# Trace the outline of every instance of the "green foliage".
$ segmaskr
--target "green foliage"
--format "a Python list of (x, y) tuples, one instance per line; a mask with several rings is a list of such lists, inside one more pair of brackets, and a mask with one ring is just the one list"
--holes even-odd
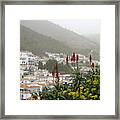
[(69, 74), (73, 72), (73, 70), (70, 66), (69, 64), (65, 64), (65, 65), (61, 63), (62, 64), (58, 64), (58, 71), (61, 73), (69, 73)]
[(49, 59), (46, 63), (45, 68), (50, 72), (52, 72), (54, 69), (54, 67), (57, 61), (53, 59), (54, 60)]
[[(79, 70), (75, 70), (72, 76), (72, 83), (70, 84), (55, 84), (54, 88), (44, 88), (42, 94), (41, 93), (42, 99), (49, 100), (99, 100), (100, 98), (100, 71), (99, 67), (96, 67), (96, 69), (88, 72), (88, 73), (84, 75), (85, 74), (80, 74)], [(53, 64), (55, 62), (54, 60)]]
[(40, 60), (38, 64), (38, 69), (44, 69), (44, 66), (42, 62)]
[[(67, 73), (71, 74), (73, 71), (74, 70), (70, 67), (69, 63), (68, 65), (66, 64), (64, 65), (63, 63), (59, 63), (61, 64), (58, 64), (58, 71), (61, 73)], [(50, 72), (52, 72), (54, 69), (54, 67), (57, 61), (54, 59), (50, 59), (45, 63), (47, 64), (43, 67), (45, 68)]]

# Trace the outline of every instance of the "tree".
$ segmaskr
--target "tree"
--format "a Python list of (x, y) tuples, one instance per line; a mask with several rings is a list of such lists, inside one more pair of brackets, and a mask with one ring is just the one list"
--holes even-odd
[(62, 64), (58, 64), (58, 68), (59, 72), (63, 73), (67, 73), (71, 74), (73, 71), (73, 69), (71, 68), (69, 64), (65, 64), (65, 65), (61, 63)]
[(44, 69), (44, 66), (42, 62), (40, 60), (38, 64), (38, 69)]
[(54, 67), (57, 61), (53, 59), (51, 60), (50, 58), (46, 63), (45, 67), (48, 71), (52, 73), (52, 72), (54, 69)]

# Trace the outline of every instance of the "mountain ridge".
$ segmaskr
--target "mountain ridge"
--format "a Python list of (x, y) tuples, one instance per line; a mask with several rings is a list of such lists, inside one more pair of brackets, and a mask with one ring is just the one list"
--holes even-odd
[(55, 39), (50, 38), (52, 37), (45, 36), (36, 32), (35, 32), (30, 29), (26, 27), (21, 25), (20, 28), (20, 48), (21, 52), (23, 50), (27, 50), (33, 52), (35, 54), (39, 55), (44, 52), (47, 51), (54, 52), (54, 51), (66, 53), (67, 55), (67, 51), (69, 53), (73, 51), (71, 49), (60, 42), (55, 40)]
[(76, 33), (70, 30), (68, 30), (51, 22), (47, 21), (38, 21), (24, 20), (26, 21), (21, 21), (21, 25), (22, 25), (38, 33), (51, 38), (57, 41), (58, 41), (66, 46), (75, 52), (77, 52), (86, 56), (90, 53), (91, 50), (93, 50), (93, 55), (94, 53), (95, 58), (99, 59), (99, 52), (100, 46), (96, 43), (94, 41), (88, 40), (89, 39), (83, 36), (79, 35)]

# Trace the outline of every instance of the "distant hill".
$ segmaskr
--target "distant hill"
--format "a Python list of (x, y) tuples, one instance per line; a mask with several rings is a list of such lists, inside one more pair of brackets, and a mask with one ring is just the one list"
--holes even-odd
[(96, 44), (98, 44), (99, 48), (100, 46), (100, 34), (83, 34), (83, 36), (84, 36), (88, 39)]
[[(27, 47), (27, 45), (22, 39), (25, 38), (25, 37), (31, 39), (36, 38), (37, 44), (35, 46), (32, 45), (36, 42), (33, 43), (33, 40), (31, 40), (31, 45), (32, 43), (31, 49), (35, 51), (38, 51), (33, 49), (37, 49), (38, 48), (34, 48), (39, 46), (40, 47), (41, 41), (42, 40), (42, 44), (46, 44), (45, 38), (44, 40), (44, 42), (41, 38), (40, 42), (34, 33), (38, 33), (37, 34), (37, 36), (41, 35), (47, 38), (47, 44), (49, 44), (49, 46), (47, 46), (46, 45), (46, 50), (49, 49), (49, 50), (52, 49), (52, 52), (58, 45), (58, 49), (62, 44), (61, 50), (59, 49), (57, 50), (64, 51), (65, 49), (68, 50), (70, 52), (72, 51), (88, 56), (91, 50), (93, 50), (93, 54), (96, 59), (99, 59), (99, 53), (100, 49), (99, 44), (89, 39), (88, 38), (78, 34), (74, 32), (64, 28), (49, 21), (45, 20), (40, 21), (24, 20), (25, 21), (21, 21), (21, 27), (27, 27), (27, 29), (29, 28), (33, 33), (30, 33), (34, 35), (31, 36), (31, 37), (25, 34), (29, 34), (29, 33), (25, 33), (30, 31), (23, 32), (21, 28), (21, 50), (22, 49), (26, 49)], [(53, 41), (52, 43), (51, 39), (55, 41), (55, 44)], [(29, 40), (27, 38), (26, 42)], [(48, 47), (51, 46), (53, 46), (50, 48)], [(39, 48), (39, 50), (42, 49), (42, 48)], [(60, 44), (60, 45), (58, 44), (59, 42)], [(30, 43), (30, 41), (28, 42)], [(52, 44), (54, 43), (54, 45)], [(26, 45), (24, 45), (25, 43)], [(33, 36), (35, 37), (32, 37)]]
[(20, 50), (27, 50), (32, 52), (37, 55), (39, 55), (46, 51), (53, 52), (62, 52), (68, 54), (66, 53), (71, 53), (72, 51), (69, 47), (60, 42), (55, 40), (56, 39), (53, 39), (50, 37), (43, 35), (39, 33), (35, 32), (32, 30), (26, 27), (21, 25), (20, 28)]

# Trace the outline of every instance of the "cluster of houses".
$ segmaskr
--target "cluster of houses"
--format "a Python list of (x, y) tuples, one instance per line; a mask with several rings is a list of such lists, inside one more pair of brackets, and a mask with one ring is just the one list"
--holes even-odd
[[(80, 64), (82, 60), (83, 63), (90, 62), (88, 61), (90, 60), (83, 55), (79, 55), (81, 54), (76, 55), (76, 56), (80, 57), (75, 60), (71, 60), (71, 57), (66, 55), (62, 53), (57, 53), (45, 52), (46, 55), (44, 56), (39, 56), (35, 55), (31, 52), (27, 51), (21, 51), (20, 54), (20, 99), (23, 100), (27, 100), (32, 99), (32, 94), (42, 92), (43, 88), (48, 87), (54, 87), (54, 86), (56, 83), (56, 77), (54, 77), (52, 73), (51, 73), (46, 69), (38, 69), (38, 64), (40, 60), (43, 64), (44, 65), (50, 59), (54, 59), (58, 61), (58, 63), (69, 64), (77, 62)], [(59, 82), (63, 84), (66, 83), (70, 83), (71, 81), (71, 75), (69, 74), (60, 74), (59, 72)], [(81, 71), (88, 71), (90, 68), (86, 66), (82, 66), (81, 69)], [(93, 61), (97, 64), (99, 64), (99, 62), (97, 61)], [(71, 65), (71, 67), (75, 67), (73, 66)]]

